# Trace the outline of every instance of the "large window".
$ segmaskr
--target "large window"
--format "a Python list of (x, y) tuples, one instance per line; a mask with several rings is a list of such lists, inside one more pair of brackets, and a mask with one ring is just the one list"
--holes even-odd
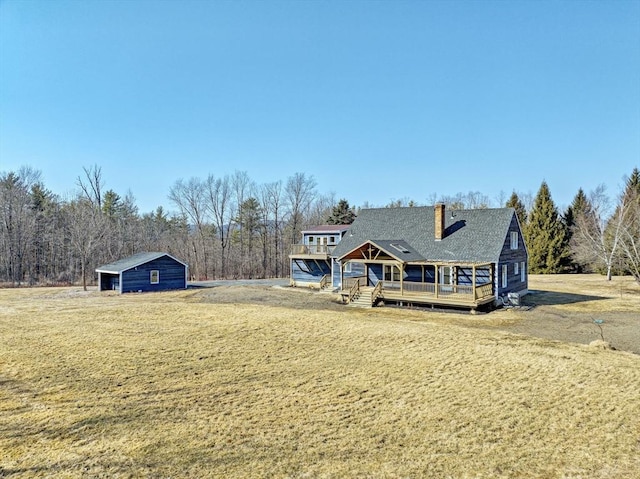
[(400, 281), (400, 270), (397, 266), (393, 265), (384, 265), (384, 280), (387, 281)]
[(503, 265), (502, 268), (502, 288), (506, 288), (508, 284), (508, 267), (507, 265)]
[(511, 242), (510, 240), (511, 245), (511, 249), (514, 250), (518, 249), (518, 233), (517, 231), (513, 231), (512, 233), (511, 231), (511, 238), (510, 236)]
[(159, 282), (159, 270), (151, 270), (150, 273), (150, 283), (153, 284), (158, 284)]
[(525, 267), (525, 263), (523, 260), (520, 265), (521, 282), (525, 282), (525, 277), (526, 271)]

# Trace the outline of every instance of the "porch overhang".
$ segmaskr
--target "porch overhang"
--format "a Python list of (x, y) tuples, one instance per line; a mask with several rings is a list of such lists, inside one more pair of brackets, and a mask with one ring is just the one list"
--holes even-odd
[(424, 258), (408, 242), (401, 240), (368, 240), (336, 259), (341, 262), (350, 261), (370, 262), (381, 261), (393, 261), (403, 263), (419, 261), (424, 261)]

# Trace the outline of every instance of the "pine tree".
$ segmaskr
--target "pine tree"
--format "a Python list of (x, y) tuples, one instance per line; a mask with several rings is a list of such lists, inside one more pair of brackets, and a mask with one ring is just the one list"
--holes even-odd
[(572, 257), (571, 266), (574, 271), (579, 273), (583, 272), (588, 265), (576, 258), (576, 256), (573, 251), (574, 247), (572, 239), (576, 228), (576, 223), (579, 219), (591, 214), (592, 208), (590, 202), (587, 197), (582, 188), (580, 188), (573, 201), (567, 208), (563, 216), (563, 220), (566, 228), (567, 236), (567, 240), (569, 243)]
[(353, 210), (350, 206), (347, 200), (341, 199), (337, 205), (333, 207), (332, 211), (330, 215), (327, 220), (327, 223), (331, 225), (346, 225), (350, 224), (354, 221), (356, 216)]
[(575, 222), (577, 217), (584, 215), (590, 214), (591, 209), (591, 205), (589, 201), (582, 188), (580, 188), (578, 192), (569, 206), (565, 212), (564, 217), (564, 221), (566, 225), (569, 230), (575, 226)]
[(636, 167), (633, 171), (631, 175), (627, 180), (625, 186), (624, 197), (628, 198), (629, 197), (636, 199), (640, 196), (640, 170)]
[(534, 205), (529, 215), (529, 220), (526, 234), (529, 253), (529, 273), (555, 274), (562, 272), (569, 263), (569, 251), (568, 247), (566, 229), (559, 217), (557, 208), (553, 201), (547, 183), (543, 181), (535, 199)]
[(524, 205), (515, 191), (513, 191), (511, 196), (505, 205), (508, 208), (514, 208), (519, 221), (523, 232), (526, 230), (527, 220), (527, 214), (526, 209)]

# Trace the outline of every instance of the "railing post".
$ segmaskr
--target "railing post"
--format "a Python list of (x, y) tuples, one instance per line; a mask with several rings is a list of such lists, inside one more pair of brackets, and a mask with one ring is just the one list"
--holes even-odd
[(439, 278), (438, 277), (439, 266), (438, 265), (434, 265), (435, 267), (435, 271), (434, 288), (435, 298), (438, 298), (439, 289), (438, 282)]
[(473, 299), (474, 301), (477, 300), (476, 281), (476, 269), (475, 265), (472, 265), (472, 275)]

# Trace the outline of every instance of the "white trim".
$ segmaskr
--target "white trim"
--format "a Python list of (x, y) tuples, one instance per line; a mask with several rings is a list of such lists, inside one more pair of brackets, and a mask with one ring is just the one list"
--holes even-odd
[[(150, 284), (159, 284), (160, 282), (160, 270), (156, 270), (158, 269), (154, 270), (150, 270)], [(155, 272), (156, 279), (154, 282), (154, 274)]]

